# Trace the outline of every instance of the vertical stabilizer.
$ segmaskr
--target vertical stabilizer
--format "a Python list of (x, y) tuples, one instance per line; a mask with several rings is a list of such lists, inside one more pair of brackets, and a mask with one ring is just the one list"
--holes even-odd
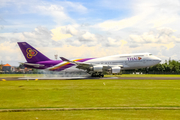
[(35, 63), (41, 61), (45, 61), (50, 60), (50, 59), (41, 53), (30, 45), (28, 43), (24, 42), (18, 42), (18, 44), (21, 50), (27, 61), (27, 62), (31, 63)]

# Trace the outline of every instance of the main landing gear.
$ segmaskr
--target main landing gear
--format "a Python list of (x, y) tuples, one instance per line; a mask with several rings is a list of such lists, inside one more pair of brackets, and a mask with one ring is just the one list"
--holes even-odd
[(104, 74), (100, 73), (93, 73), (92, 72), (91, 77), (104, 77)]
[(149, 72), (149, 67), (147, 67), (146, 70), (146, 74), (150, 73)]

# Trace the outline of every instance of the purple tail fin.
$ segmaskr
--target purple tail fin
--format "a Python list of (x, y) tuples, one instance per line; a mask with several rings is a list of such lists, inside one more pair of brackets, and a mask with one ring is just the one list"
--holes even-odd
[(50, 60), (50, 59), (41, 53), (30, 45), (28, 43), (24, 42), (18, 42), (18, 44), (21, 50), (27, 61), (27, 62), (31, 63), (35, 63), (41, 61), (45, 61)]

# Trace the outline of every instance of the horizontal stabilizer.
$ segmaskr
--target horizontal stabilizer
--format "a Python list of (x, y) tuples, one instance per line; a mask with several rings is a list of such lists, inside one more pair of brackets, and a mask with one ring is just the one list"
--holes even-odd
[(21, 63), (21, 64), (30, 66), (35, 67), (43, 67), (45, 65), (39, 64), (27, 63)]

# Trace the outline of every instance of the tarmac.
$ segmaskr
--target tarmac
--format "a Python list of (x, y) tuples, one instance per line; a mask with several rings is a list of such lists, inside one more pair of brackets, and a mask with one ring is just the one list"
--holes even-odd
[(105, 77), (101, 78), (97, 77), (20, 77), (22, 78), (16, 77), (3, 77), (5, 78), (0, 78), (0, 80), (5, 81), (11, 81), (26, 80), (83, 80), (90, 79), (94, 80), (92, 79), (107, 80), (180, 80), (180, 77)]
[(70, 111), (85, 110), (180, 110), (180, 107), (96, 107), (94, 108), (33, 108), (17, 109), (0, 109), (0, 112), (21, 112), (36, 111)]

